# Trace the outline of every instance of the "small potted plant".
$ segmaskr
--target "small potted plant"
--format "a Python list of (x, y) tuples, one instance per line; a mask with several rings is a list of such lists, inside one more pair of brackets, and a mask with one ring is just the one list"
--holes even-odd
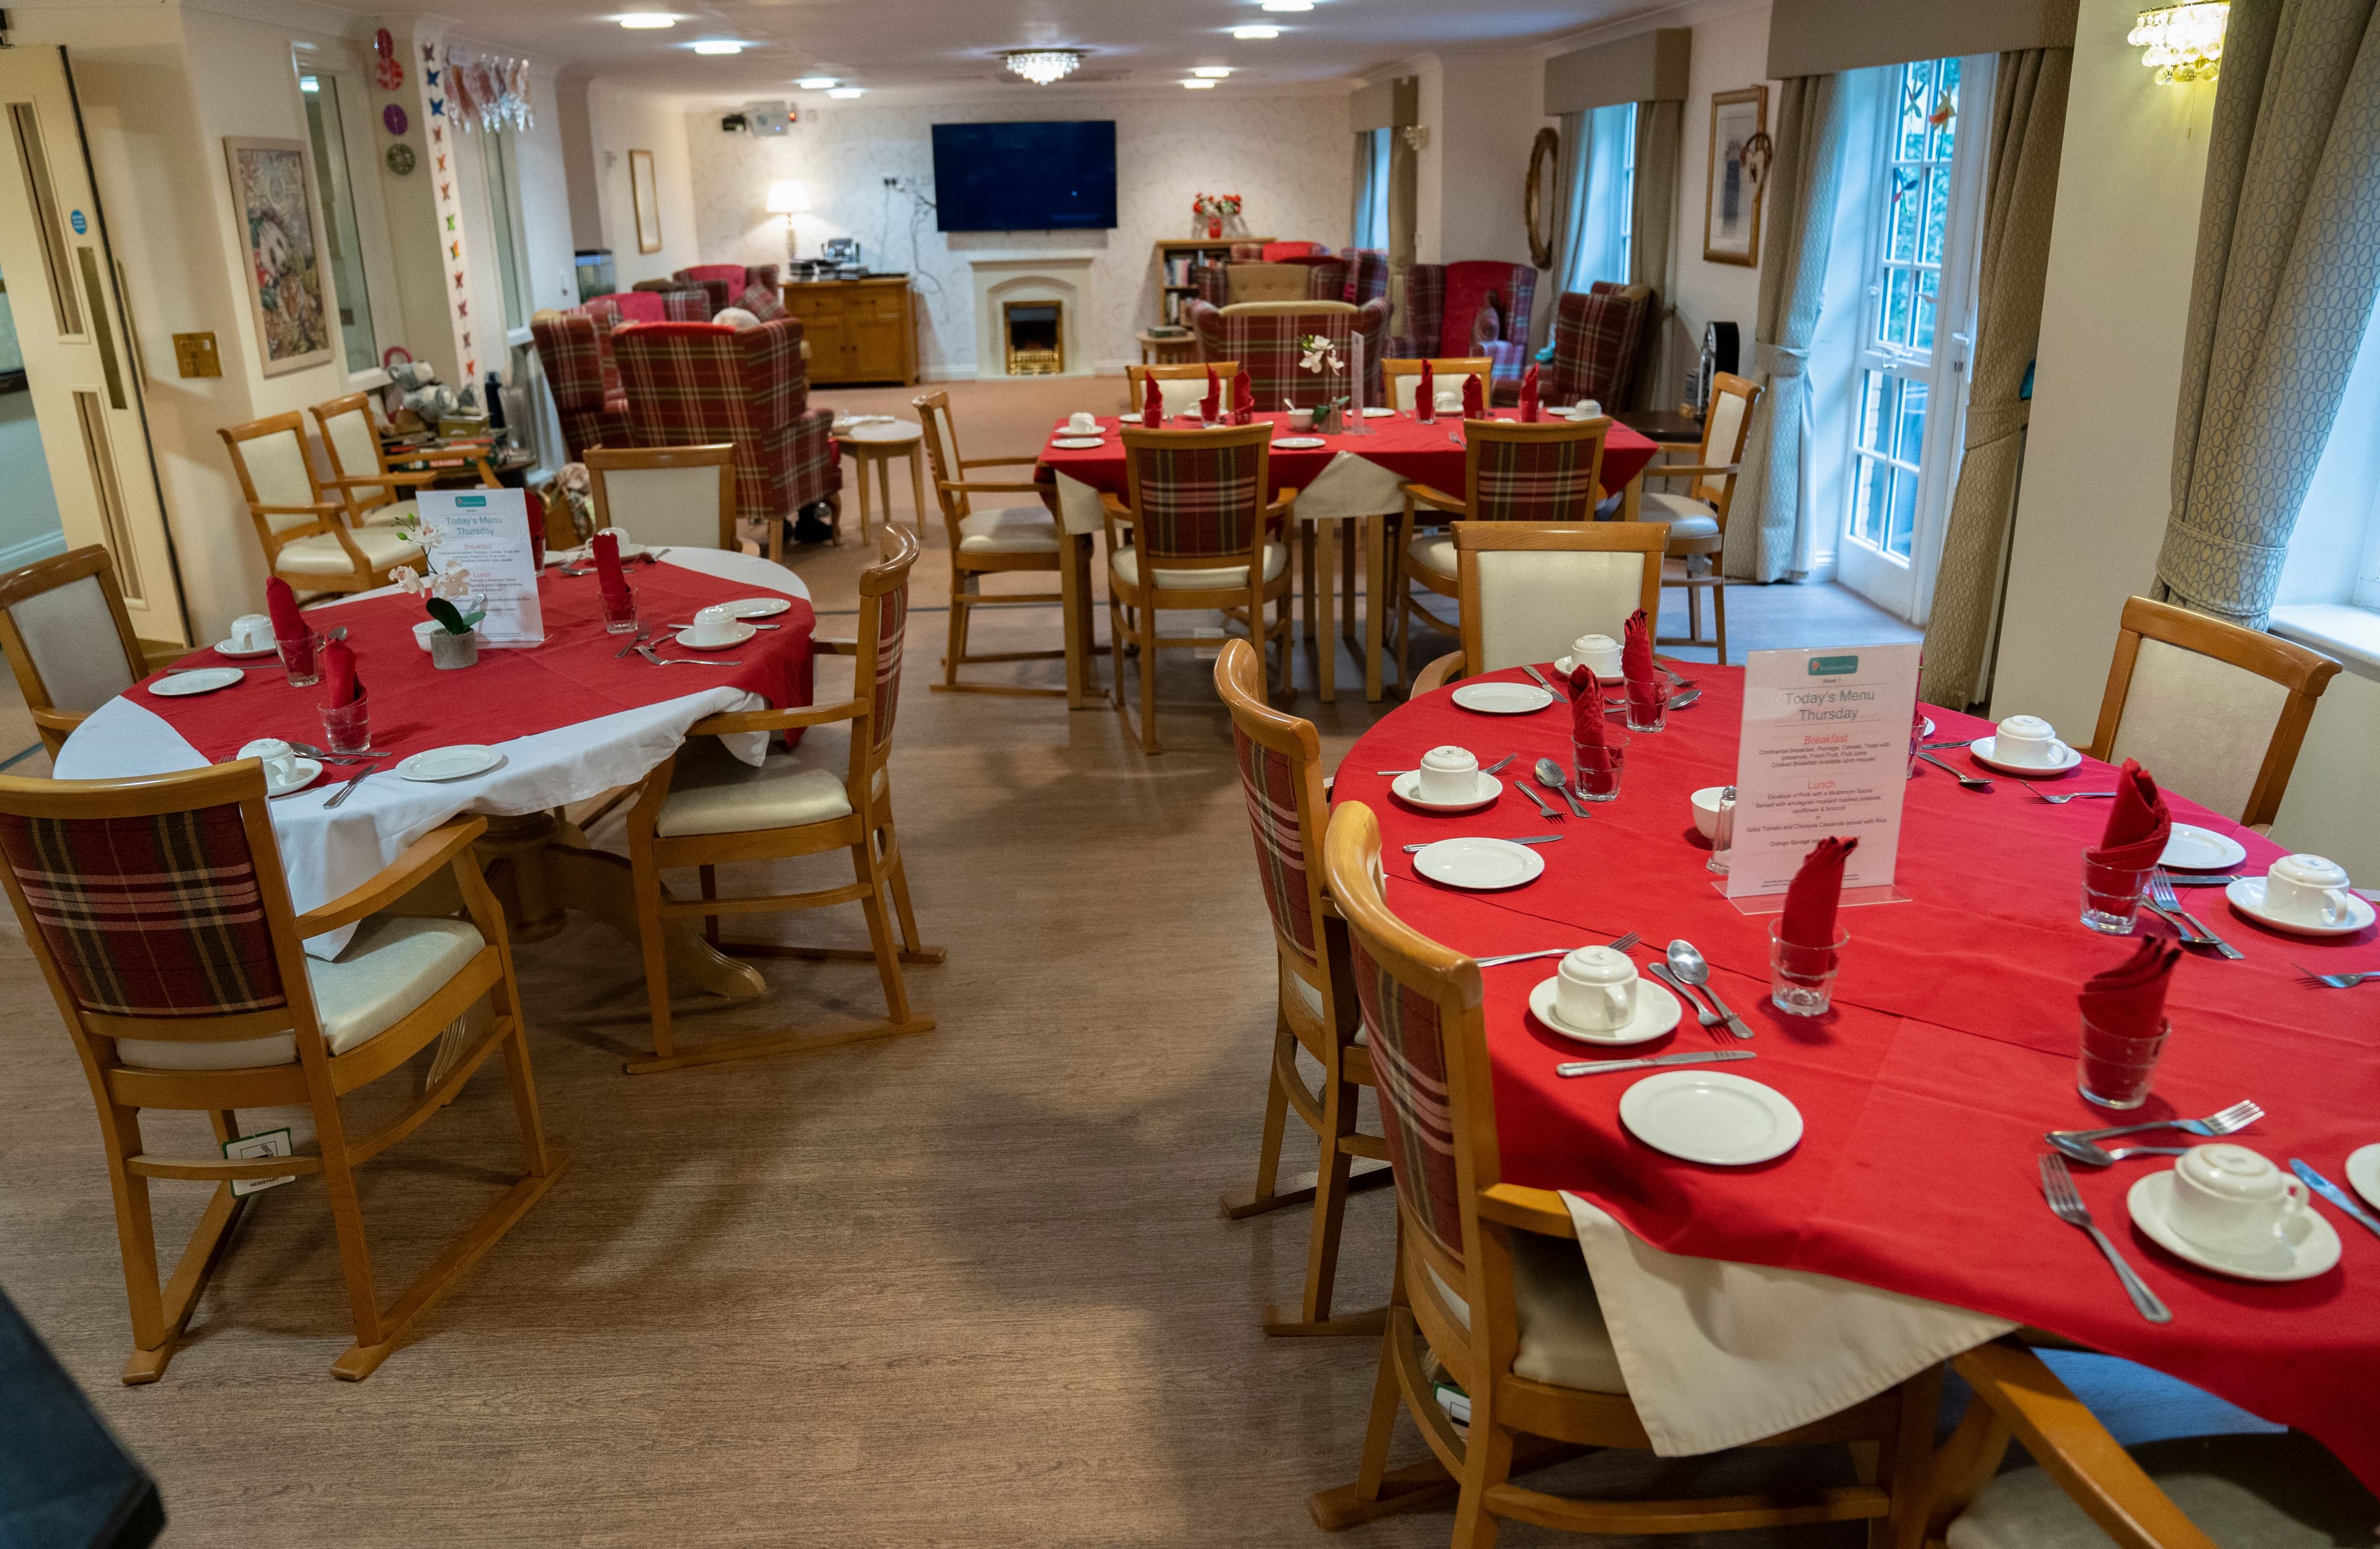
[[(1347, 370), (1344, 360), (1329, 336), (1318, 334), (1302, 336), (1299, 341), (1300, 363), (1303, 370), (1318, 374), (1326, 372), (1343, 372)], [(1313, 428), (1318, 433), (1337, 433), (1344, 429), (1343, 410), (1350, 398), (1342, 394), (1321, 404), (1314, 410)]]
[(1225, 221), (1237, 218), (1243, 206), (1241, 197), (1236, 194), (1207, 194), (1202, 192), (1194, 196), (1194, 221), (1206, 221), (1208, 240), (1220, 240), (1223, 234)]
[[(486, 615), (485, 602), (470, 591), (470, 571), (452, 561), (435, 567), (428, 578), (408, 565), (393, 567), (387, 576), (409, 595), (423, 599), (431, 622), (416, 629), (425, 640), (435, 667), (442, 670), (467, 667), (477, 663), (476, 626)], [(395, 525), (428, 553), (437, 541), (438, 533), (413, 517), (400, 518)]]

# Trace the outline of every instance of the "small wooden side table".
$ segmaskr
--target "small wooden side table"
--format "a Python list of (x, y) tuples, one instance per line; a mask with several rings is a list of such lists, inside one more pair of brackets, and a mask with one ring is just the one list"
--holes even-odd
[(872, 468), (877, 476), (885, 522), (892, 521), (890, 463), (905, 457), (911, 471), (917, 522), (922, 538), (928, 523), (922, 472), (922, 425), (899, 421), (856, 425), (834, 434), (858, 467), (859, 532), (863, 541), (867, 537), (869, 507), (869, 474)]
[(1146, 331), (1137, 335), (1142, 365), (1160, 365), (1194, 362), (1196, 358), (1197, 341), (1195, 333), (1177, 335), (1153, 335)]

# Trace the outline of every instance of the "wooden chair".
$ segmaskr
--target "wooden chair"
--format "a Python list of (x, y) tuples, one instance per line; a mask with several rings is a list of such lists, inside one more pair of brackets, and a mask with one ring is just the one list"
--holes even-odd
[[(1373, 1083), (1368, 1052), (1360, 1044), (1343, 928), (1321, 889), (1321, 839), (1329, 811), (1317, 730), (1312, 723), (1273, 710), (1267, 701), (1263, 665), (1253, 645), (1235, 638), (1224, 643), (1214, 672), (1218, 692), (1232, 715), (1235, 755), (1255, 840), (1259, 877), (1274, 932), (1278, 973), (1276, 1031), (1257, 1175), (1254, 1188), (1223, 1195), (1222, 1213), (1233, 1219), (1310, 1201), (1313, 1208), (1303, 1305), (1296, 1311), (1269, 1307), (1262, 1326), (1274, 1336), (1378, 1334), (1384, 1324), (1380, 1311), (1334, 1318), (1331, 1311), (1339, 1245), (1354, 1159), (1386, 1162), (1385, 1142), (1356, 1131), (1359, 1090)], [(1279, 1162), (1286, 1115), (1293, 1109), (1319, 1140), (1319, 1159), (1313, 1185), (1280, 1188)], [(1320, 1067), (1321, 1081), (1309, 1088), (1297, 1058), (1302, 1051)]]
[(724, 444), (649, 448), (590, 447), (582, 460), (589, 470), (597, 528), (622, 527), (638, 544), (735, 550), (738, 548), (735, 448)]
[[(2380, 1518), (2380, 1504), (2334, 1458), (2304, 1433), (2237, 1435), (2155, 1443), (2129, 1452), (2036, 1352), (2009, 1339), (1956, 1357), (1950, 1367), (1975, 1393), (1957, 1429), (1935, 1457), (1924, 1515), (1923, 1542), (1929, 1549), (2071, 1549), (2111, 1544), (2122, 1549), (2266, 1549), (2364, 1542)], [(2037, 1467), (2002, 1470), (2010, 1441), (2020, 1441)]]
[[(135, 636), (109, 555), (103, 546), (91, 545), (29, 565), (0, 577), (0, 640), (42, 742), (54, 762), (67, 737), (88, 715), (148, 673), (144, 653)], [(122, 653), (108, 649), (111, 640)]]
[(386, 525), (351, 528), (342, 519), (353, 507), (343, 484), (325, 485), (316, 475), (306, 446), (302, 417), (295, 410), (218, 430), (237, 473), (270, 571), (302, 592), (353, 592), (387, 585), (389, 569), (403, 564), (419, 567), (426, 564), (421, 547)]
[[(135, 1341), (122, 1381), (140, 1384), (161, 1377), (246, 1205), (234, 1182), (320, 1174), (327, 1192), (356, 1336), (331, 1370), (346, 1381), (367, 1378), (455, 1284), (551, 1187), (568, 1163), (543, 1137), (504, 921), (471, 852), (485, 821), (461, 817), (426, 834), (367, 884), (303, 915), (294, 915), (269, 815), (261, 765), (249, 759), (201, 770), (120, 781), (0, 780), (0, 871), (20, 925), (53, 994), (93, 1092), (112, 1188)], [(389, 1306), (379, 1302), (355, 1169), (416, 1131), (501, 1049), (525, 1155), (522, 1176)], [(240, 1138), (237, 1110), (296, 1107), (310, 1115), (317, 1152), (265, 1161), (175, 1158), (147, 1150), (140, 1127), (141, 1109), (205, 1111), (218, 1143)], [(444, 1033), (449, 1055), (403, 1114), (360, 1139), (347, 1132), (340, 1099), (403, 1066)], [(217, 1187), (172, 1275), (161, 1290), (150, 1196), (152, 1179), (212, 1181)], [(382, 913), (424, 884), (455, 890), (462, 917)], [(360, 928), (335, 962), (309, 959), (302, 939), (355, 923)]]
[(1209, 363), (1197, 362), (1158, 365), (1128, 364), (1125, 369), (1128, 386), (1127, 403), (1123, 418), (1127, 424), (1135, 421), (1145, 401), (1146, 383), (1151, 379), (1158, 381), (1163, 410), (1169, 417), (1193, 412), (1205, 396), (1207, 372), (1210, 363), (1222, 391), (1222, 405), (1229, 409), (1232, 381), (1240, 372), (1237, 361), (1219, 360)]
[[(1385, 384), (1387, 407), (1409, 413), (1415, 407), (1423, 360), (1416, 358), (1391, 358), (1381, 362)], [(1494, 365), (1493, 359), (1483, 357), (1433, 358), (1427, 361), (1435, 381), (1445, 390), (1460, 392), (1463, 379), (1472, 375), (1481, 379), (1482, 404), (1486, 403)]]
[[(1324, 887), (1347, 923), (1351, 974), (1374, 1067), (1398, 1203), (1399, 1238), (1390, 1304), (1357, 1479), (1311, 1498), (1317, 1522), (1336, 1530), (1458, 1493), (1452, 1543), (1460, 1549), (1491, 1546), (1500, 1517), (1588, 1533), (1675, 1532), (1867, 1519), (1873, 1545), (1887, 1545), (1889, 1519), (1915, 1515), (1939, 1390), (1939, 1367), (1833, 1416), (1755, 1445), (1874, 1444), (1874, 1483), (1785, 1494), (1646, 1501), (1563, 1498), (1512, 1483), (1515, 1469), (1546, 1460), (1538, 1437), (1560, 1457), (1585, 1448), (1649, 1449), (1560, 1195), (1502, 1182), (1480, 970), (1475, 961), (1411, 930), (1383, 902), (1379, 825), (1367, 805), (1346, 801), (1334, 811), (1324, 842)], [(1391, 1472), (1387, 1458), (1401, 1399), (1435, 1458)], [(1471, 1400), (1468, 1438), (1454, 1432), (1424, 1367), (1430, 1355)]]
[(1642, 608), (1651, 619), (1658, 603), (1665, 527), (1658, 523), (1460, 523), (1451, 530), (1457, 558), (1461, 649), (1431, 662), (1413, 682), (1415, 696), (1463, 677), (1559, 659), (1581, 634), (1599, 633), (1621, 640), (1629, 615)]
[(2083, 751), (2107, 762), (2134, 758), (2155, 772), (2161, 785), (2262, 832), (2277, 814), (2317, 701), (2341, 665), (2306, 647), (2176, 606), (2136, 596), (2127, 599), (2094, 739)]
[(915, 398), (951, 550), (952, 574), (944, 678), (934, 689), (1025, 696), (1064, 696), (1066, 689), (959, 682), (958, 670), (964, 665), (1063, 657), (1063, 649), (970, 654), (967, 648), (972, 610), (979, 606), (1042, 605), (1064, 603), (1062, 591), (985, 593), (982, 578), (997, 572), (1034, 572), (1060, 576), (1064, 558), (1061, 533), (1048, 506), (1040, 502), (978, 512), (971, 504), (976, 494), (1038, 494), (1042, 487), (1025, 478), (1011, 482), (987, 482), (972, 478), (969, 470), (995, 467), (1030, 467), (1039, 460), (1033, 455), (968, 459), (961, 456), (947, 392), (937, 391)]
[[(1721, 552), (1733, 493), (1754, 410), (1762, 390), (1756, 384), (1727, 372), (1715, 373), (1699, 453), (1689, 464), (1652, 464), (1644, 471), (1644, 481), (1692, 480), (1684, 494), (1648, 490), (1640, 497), (1640, 518), (1668, 523), (1670, 534), (1663, 585), (1685, 590), (1690, 630), (1686, 637), (1662, 637), (1659, 644), (1716, 645), (1718, 664), (1727, 663), (1725, 592), (1730, 580), (1718, 572), (1716, 556)], [(1711, 593), (1717, 640), (1708, 642), (1701, 638), (1701, 595), (1706, 589)]]
[[(887, 768), (898, 696), (911, 567), (918, 555), (917, 539), (905, 529), (888, 524), (880, 530), (883, 559), (862, 574), (856, 641), (819, 640), (817, 649), (855, 658), (854, 698), (826, 706), (722, 714), (695, 723), (680, 750), (645, 776), (625, 818), (653, 1032), (653, 1054), (625, 1065), (632, 1074), (776, 1053), (808, 1051), (868, 1038), (931, 1031), (935, 1018), (912, 1015), (900, 964), (943, 961), (943, 950), (921, 946), (890, 807)], [(702, 916), (708, 940), (721, 951), (747, 956), (877, 962), (888, 1007), (886, 1022), (829, 1034), (774, 1032), (681, 1046), (672, 1028), (665, 921)], [(860, 902), (871, 938), (870, 951), (721, 939), (716, 921), (722, 915), (803, 909)], [(719, 897), (714, 869), (726, 863), (785, 860), (847, 848), (856, 872), (850, 885), (798, 893)], [(808, 728), (793, 752), (771, 750), (758, 768), (739, 761), (715, 738), (738, 734), (775, 734), (795, 727)], [(661, 883), (662, 870), (698, 867), (702, 897), (674, 900)], [(887, 919), (887, 892), (901, 925), (903, 945), (896, 948)]]
[[(1416, 531), (1417, 513), (1425, 509), (1466, 521), (1585, 522), (1594, 517), (1604, 443), (1613, 421), (1604, 416), (1584, 421), (1529, 423), (1488, 420), (1464, 421), (1465, 490), (1460, 497), (1418, 482), (1402, 484), (1406, 506), (1386, 543), (1386, 558), (1373, 565), (1373, 575), (1386, 575), (1387, 596), (1397, 599), (1398, 677), (1407, 682), (1411, 626), (1416, 616), (1452, 635), (1458, 625), (1428, 611), (1411, 592), (1408, 579), (1439, 596), (1457, 597), (1457, 570), (1453, 540), (1448, 533)], [(1390, 524), (1374, 523), (1376, 533)]]
[(386, 526), (415, 513), (416, 504), (406, 492), (434, 484), (451, 484), (459, 478), (476, 473), (481, 488), (502, 488), (486, 446), (428, 450), (400, 459), (418, 467), (394, 468), (371, 416), (370, 392), (357, 392), (310, 408), (334, 476), (320, 483), (339, 492), (346, 503), (347, 520), (352, 527)]
[[(1163, 639), (1157, 633), (1160, 611), (1218, 610), (1244, 624), (1258, 644), (1279, 638), (1281, 689), (1289, 690), (1291, 579), (1286, 542), (1272, 541), (1273, 522), (1292, 518), (1293, 491), (1269, 504), (1270, 424), (1260, 421), (1245, 427), (1170, 432), (1125, 428), (1121, 434), (1127, 457), (1129, 506), (1101, 495), (1109, 557), (1110, 623), (1116, 677), (1115, 703), (1129, 727), (1123, 662), (1128, 639), (1138, 646), (1141, 687), (1140, 744), (1148, 755), (1161, 751), (1154, 728), (1156, 653), (1161, 646), (1196, 647), (1203, 641), (1195, 634)], [(1275, 603), (1279, 616), (1269, 626), (1263, 620), (1266, 603)]]

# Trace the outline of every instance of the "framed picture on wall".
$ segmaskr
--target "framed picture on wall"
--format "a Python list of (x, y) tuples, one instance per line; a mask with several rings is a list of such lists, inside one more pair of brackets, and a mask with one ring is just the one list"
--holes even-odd
[(246, 250), (247, 290), (261, 350), (262, 374), (269, 376), (331, 362), (337, 334), (322, 249), (323, 227), (309, 147), (303, 140), (225, 137), (225, 145), (236, 214)]
[(654, 154), (651, 151), (631, 149), (628, 152), (630, 179), (637, 239), (640, 254), (659, 251), (663, 245), (658, 205)]
[(1766, 128), (1767, 87), (1763, 85), (1712, 95), (1704, 256), (1706, 262), (1757, 267), (1759, 233), (1767, 163), (1764, 152), (1768, 142)]

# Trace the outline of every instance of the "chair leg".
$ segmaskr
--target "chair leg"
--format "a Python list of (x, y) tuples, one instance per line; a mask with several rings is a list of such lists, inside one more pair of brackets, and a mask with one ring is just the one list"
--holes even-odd
[(318, 1140), (326, 1193), (329, 1199), (341, 1264), (356, 1331), (355, 1350), (383, 1347), (382, 1328), (369, 1248), (339, 1104), (323, 1079), (316, 1084)]
[(1315, 1188), (1304, 1299), (1298, 1317), (1285, 1317), (1279, 1309), (1269, 1311), (1264, 1332), (1275, 1336), (1364, 1336), (1380, 1332), (1386, 1326), (1386, 1308), (1334, 1319), (1330, 1311), (1338, 1256), (1350, 1186), (1351, 1155), (1340, 1142), (1354, 1132), (1358, 1092), (1354, 1085), (1342, 1081), (1330, 1083), (1325, 1094), (1323, 1123), (1318, 1134), (1320, 1153)]
[(1729, 661), (1725, 599), (1727, 588), (1723, 583), (1711, 588), (1716, 628), (1718, 665), (1726, 665)]
[(965, 655), (967, 639), (967, 595), (963, 574), (954, 574), (950, 601), (944, 680), (945, 687), (956, 687), (958, 669)]
[(1493, 1549), (1499, 1531), (1499, 1521), (1485, 1505), (1488, 1493), (1510, 1481), (1515, 1434), (1494, 1424), (1491, 1394), (1473, 1395), (1473, 1414), (1466, 1443), (1453, 1531), (1451, 1540), (1451, 1549)]
[(899, 850), (896, 832), (889, 817), (880, 827), (883, 853), (890, 857), (885, 874), (900, 927), (905, 958), (914, 961), (941, 962), (946, 955), (942, 948), (928, 948), (923, 945), (911, 902), (905, 872), (905, 858)]
[(869, 887), (861, 902), (886, 999), (890, 1022), (906, 1025), (911, 1019), (898, 954), (883, 904), (884, 880), (875, 857), (873, 840), (865, 835), (852, 848), (856, 880)]
[(1158, 614), (1152, 597), (1138, 609), (1140, 631), (1141, 744), (1145, 755), (1155, 755), (1162, 751), (1154, 726), (1156, 690)]
[[(700, 895), (705, 902), (715, 902), (717, 897), (717, 879), (715, 866), (704, 865), (698, 869)], [(721, 934), (719, 917), (713, 914), (703, 916), (703, 933), (706, 941), (715, 948), (719, 945)]]
[(1684, 588), (1689, 614), (1689, 640), (1698, 643), (1701, 641), (1701, 588), (1689, 586)]
[(1269, 1063), (1268, 1093), (1257, 1175), (1253, 1189), (1246, 1191), (1228, 1191), (1220, 1198), (1220, 1207), (1226, 1218), (1238, 1218), (1273, 1208), (1279, 1172), (1279, 1162), (1289, 1104), (1280, 1067), (1291, 1055), (1294, 1040), (1284, 1013), (1277, 1005), (1276, 1033), (1273, 1057)]

